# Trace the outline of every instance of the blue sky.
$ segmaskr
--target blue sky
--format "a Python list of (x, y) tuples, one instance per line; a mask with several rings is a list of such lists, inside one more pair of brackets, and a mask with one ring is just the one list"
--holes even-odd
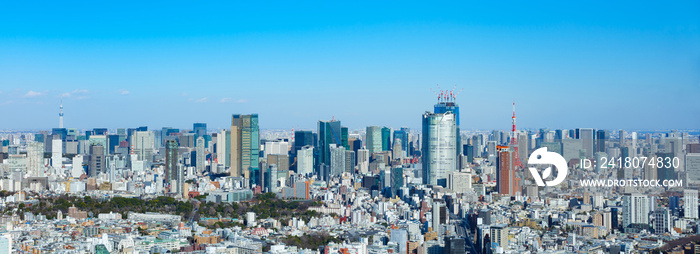
[(193, 122), (206, 122), (212, 128), (227, 128), (232, 113), (259, 113), (261, 128), (315, 129), (316, 120), (336, 118), (352, 129), (373, 125), (420, 127), (420, 114), (432, 108), (436, 98), (429, 88), (465, 88), (456, 100), (461, 105), (462, 129), (510, 129), (511, 101), (516, 100), (520, 128), (565, 128), (588, 127), (610, 129), (698, 129), (700, 118), (700, 1), (647, 2), (643, 1), (558, 1), (538, 2), (522, 1), (491, 3), (463, 1), (447, 2), (370, 1), (268, 2), (261, 4), (219, 2), (196, 5), (192, 1), (134, 2), (114, 2), (108, 3), (49, 1), (45, 2), (4, 1), (0, 7), (0, 129), (48, 129), (57, 126), (59, 98), (63, 95), (66, 127), (82, 128), (103, 127), (109, 128), (142, 126), (191, 128)]

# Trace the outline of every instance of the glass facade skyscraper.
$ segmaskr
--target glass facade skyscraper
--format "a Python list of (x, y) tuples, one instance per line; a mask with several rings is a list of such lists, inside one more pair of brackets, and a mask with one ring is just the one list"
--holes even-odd
[[(333, 121), (318, 121), (318, 145), (317, 143), (318, 150), (318, 164), (317, 173), (323, 173), (322, 167), (331, 165), (331, 149), (330, 145), (334, 144), (348, 148), (347, 133), (347, 128), (341, 126), (341, 121), (331, 120)], [(323, 175), (319, 175), (322, 179), (326, 179)]]
[(434, 113), (439, 114), (437, 113), (442, 113), (451, 112), (455, 115), (456, 125), (456, 141), (457, 147), (455, 156), (458, 158), (461, 153), (462, 144), (461, 140), (460, 131), (460, 120), (459, 105), (452, 101), (442, 101), (434, 105)]
[(387, 127), (382, 127), (381, 132), (381, 137), (382, 151), (389, 151), (391, 148), (392, 141), (391, 136), (391, 129)]
[(369, 151), (371, 156), (372, 153), (381, 152), (383, 147), (382, 140), (382, 130), (380, 127), (376, 126), (368, 126), (366, 129), (366, 147)]
[(439, 185), (446, 187), (448, 173), (457, 170), (457, 136), (456, 115), (449, 111), (445, 113), (425, 113), (422, 119), (422, 123), (423, 179), (423, 184)]
[(246, 115), (235, 114), (232, 116), (231, 137), (231, 157), (230, 164), (231, 176), (238, 177), (242, 176), (249, 180), (251, 185), (255, 184), (260, 186), (259, 151), (259, 138), (258, 115), (254, 114)]
[[(172, 183), (179, 183), (178, 178), (181, 174), (179, 173), (178, 166), (178, 155), (179, 157), (178, 150), (179, 146), (176, 140), (169, 140), (166, 142), (165, 167), (165, 180), (166, 184), (172, 186)], [(182, 188), (178, 184), (177, 189)], [(170, 192), (175, 192), (172, 188)]]
[(393, 136), (393, 140), (399, 139), (400, 141), (401, 139), (401, 146), (403, 151), (408, 151), (409, 139), (409, 129), (405, 127), (403, 127), (399, 130), (395, 130)]
[(199, 137), (205, 137), (203, 136), (207, 134), (207, 124), (205, 123), (194, 123), (193, 126), (193, 131), (195, 134), (195, 139)]

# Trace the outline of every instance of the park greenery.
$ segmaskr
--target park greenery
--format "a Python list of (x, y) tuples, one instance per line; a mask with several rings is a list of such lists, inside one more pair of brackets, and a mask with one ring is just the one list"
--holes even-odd
[[(262, 219), (271, 218), (283, 220), (295, 217), (307, 220), (313, 217), (319, 217), (318, 213), (307, 208), (314, 206), (320, 206), (319, 202), (312, 200), (296, 201), (290, 201), (279, 199), (273, 193), (257, 194), (252, 200), (238, 203), (219, 203), (205, 202), (203, 197), (182, 201), (171, 197), (161, 196), (149, 199), (123, 197), (103, 198), (95, 198), (88, 196), (83, 197), (63, 195), (44, 197), (35, 197), (32, 202), (19, 203), (16, 207), (8, 206), (3, 212), (8, 215), (17, 212), (21, 217), (24, 212), (44, 215), (49, 219), (55, 218), (59, 210), (66, 216), (68, 212), (68, 208), (75, 207), (82, 211), (86, 211), (88, 215), (96, 217), (98, 213), (120, 213), (124, 219), (129, 212), (145, 213), (149, 212), (180, 215), (186, 221), (193, 220), (197, 221), (201, 218), (219, 218), (244, 219), (246, 212), (255, 212), (257, 218)], [(8, 195), (11, 193), (0, 193), (0, 195)]]

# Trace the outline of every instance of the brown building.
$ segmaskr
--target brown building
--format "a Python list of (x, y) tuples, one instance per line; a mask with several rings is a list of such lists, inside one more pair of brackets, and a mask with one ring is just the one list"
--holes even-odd
[(76, 207), (70, 207), (68, 210), (68, 216), (77, 219), (86, 219), (87, 217), (87, 212), (85, 211), (81, 211)]
[(515, 174), (515, 152), (510, 148), (503, 148), (498, 152), (497, 165), (497, 192), (501, 194), (505, 194), (513, 196), (518, 192), (520, 192), (519, 185), (520, 179), (516, 179)]

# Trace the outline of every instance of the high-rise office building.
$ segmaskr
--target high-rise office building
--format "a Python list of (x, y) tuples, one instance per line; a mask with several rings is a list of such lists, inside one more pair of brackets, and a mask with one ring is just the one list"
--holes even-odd
[(596, 135), (596, 148), (595, 152), (605, 152), (606, 150), (606, 142), (609, 140), (610, 136), (609, 131), (605, 130), (597, 130)]
[[(676, 172), (674, 168), (672, 163), (662, 163), (657, 165), (657, 178), (662, 181), (665, 180), (676, 180)], [(667, 153), (661, 152), (660, 152), (655, 155), (657, 155), (657, 159), (662, 158), (659, 160), (668, 161), (673, 161), (674, 156), (673, 153), (665, 152)], [(659, 165), (662, 167), (658, 167)]]
[(230, 130), (223, 129), (217, 134), (216, 139), (216, 151), (217, 163), (226, 167), (230, 166), (229, 159), (230, 161), (230, 147), (231, 143), (229, 142), (230, 138)]
[(297, 173), (305, 176), (313, 173), (314, 159), (313, 153), (314, 149), (313, 146), (305, 146), (297, 151)]
[(289, 169), (289, 156), (286, 154), (272, 154), (268, 155), (267, 160), (268, 165), (273, 164), (277, 165), (277, 169), (279, 173), (280, 172), (288, 173)]
[(232, 116), (231, 137), (231, 157), (230, 164), (231, 176), (238, 177), (243, 176), (250, 181), (251, 186), (253, 184), (262, 185), (259, 181), (260, 177), (259, 162), (259, 140), (258, 114), (244, 115), (236, 114)]
[(627, 228), (633, 224), (642, 224), (649, 225), (649, 198), (646, 196), (638, 194), (625, 194), (623, 197), (623, 209), (622, 213), (623, 217), (623, 228)]
[(374, 153), (383, 151), (382, 150), (382, 128), (378, 126), (368, 126), (366, 129), (366, 139), (365, 143), (367, 148), (371, 154)]
[(346, 147), (348, 142), (347, 138), (347, 128), (341, 126), (341, 121), (332, 120), (330, 121), (318, 121), (318, 154), (319, 176), (321, 176), (320, 172), (322, 172), (321, 167), (325, 165), (326, 166), (330, 167), (331, 161), (331, 152), (330, 148), (332, 144), (336, 144), (336, 147), (341, 146)]
[[(335, 177), (340, 176), (345, 170), (346, 163), (345, 159), (345, 147), (334, 144), (331, 144), (330, 147), (331, 158), (330, 169), (330, 176)], [(329, 179), (328, 177), (323, 179)]]
[(422, 150), (423, 170), (423, 184), (440, 185), (446, 188), (447, 175), (457, 169), (457, 135), (456, 115), (449, 111), (445, 113), (431, 113), (427, 112), (423, 115), (422, 122), (422, 132), (423, 138), (422, 142), (423, 146)]
[(672, 223), (670, 210), (666, 208), (662, 207), (661, 208), (657, 208), (653, 213), (654, 218), (653, 229), (655, 234), (661, 235), (667, 232), (670, 232), (672, 228)]
[(497, 189), (498, 193), (510, 195), (515, 196), (517, 192), (520, 192), (518, 180), (515, 176), (515, 166), (514, 162), (515, 156), (515, 152), (510, 148), (503, 148), (498, 152), (497, 163)]
[(315, 146), (314, 140), (314, 136), (312, 131), (295, 131), (294, 134), (294, 141), (293, 154), (296, 155), (296, 152), (302, 149), (303, 147), (308, 146)]
[(104, 153), (104, 146), (97, 144), (99, 145), (90, 145), (90, 156), (88, 166), (88, 175), (91, 177), (96, 177), (101, 173), (106, 172), (106, 159)]
[[(394, 167), (396, 168), (392, 168), (390, 178), (391, 197), (396, 197), (394, 196), (398, 195), (398, 190), (405, 186), (404, 173), (404, 168), (400, 167)], [(406, 193), (403, 194), (406, 195)]]
[(625, 143), (627, 133), (626, 132), (625, 130), (619, 130), (618, 134), (618, 138), (619, 146), (623, 146), (626, 145), (626, 141)]
[(403, 159), (403, 154), (404, 152), (402, 148), (402, 143), (401, 139), (397, 139), (399, 138), (395, 139), (392, 150), (392, 158), (395, 160), (399, 160)]
[(264, 157), (267, 158), (269, 154), (270, 156), (271, 154), (278, 155), (285, 155), (289, 154), (289, 142), (287, 142), (283, 140), (278, 140), (276, 141), (269, 141), (265, 142), (264, 147)]
[(698, 219), (699, 216), (698, 211), (698, 190), (693, 190), (688, 189), (684, 190), (684, 192), (684, 218)]
[(35, 142), (33, 141), (28, 144), (27, 149), (27, 164), (28, 172), (33, 176), (40, 177), (44, 177), (44, 165), (43, 161), (44, 157), (44, 144), (40, 142)]
[(164, 177), (165, 184), (171, 186), (171, 192), (174, 192), (173, 185), (177, 185), (177, 182), (179, 174), (179, 151), (178, 152), (179, 146), (176, 140), (168, 140), (166, 143), (165, 165), (164, 172), (165, 176)]
[(133, 153), (137, 155), (137, 159), (141, 161), (153, 161), (153, 150), (154, 136), (152, 132), (148, 131), (135, 131), (132, 136), (131, 140), (133, 148)]
[(700, 184), (700, 153), (687, 153), (685, 156), (685, 165), (686, 173), (688, 184)]
[(370, 154), (368, 150), (363, 148), (364, 149), (359, 149), (356, 156), (357, 162), (358, 170), (360, 174), (364, 174), (368, 173), (369, 167), (369, 162)]
[(355, 153), (355, 152), (351, 150), (346, 150), (345, 153), (345, 172), (355, 173), (354, 172), (356, 162)]
[(205, 145), (205, 141), (204, 137), (201, 136), (197, 138), (196, 143), (196, 169), (197, 173), (201, 173), (205, 171), (205, 164), (206, 156)]
[(454, 102), (456, 94), (455, 96), (454, 94), (450, 97), (446, 97), (447, 100), (443, 101), (439, 101), (438, 103), (434, 105), (434, 113), (438, 114), (440, 113), (453, 112), (456, 123), (456, 136), (454, 137), (457, 147), (455, 150), (456, 155), (456, 159), (461, 152), (461, 146), (462, 146), (460, 130), (460, 118), (459, 105)]
[(207, 124), (205, 123), (194, 123), (193, 126), (193, 131), (195, 135), (195, 139), (200, 137), (204, 137), (207, 133)]
[(52, 145), (51, 149), (52, 153), (51, 162), (51, 166), (54, 168), (60, 168), (62, 167), (62, 163), (63, 157), (62, 158), (63, 152), (63, 143), (61, 139), (53, 139), (51, 143)]
[(392, 130), (390, 128), (386, 127), (382, 127), (381, 130), (381, 137), (382, 151), (389, 151), (391, 148), (391, 144), (392, 140), (391, 135)]
[(594, 154), (595, 150), (595, 141), (594, 130), (591, 128), (582, 128), (577, 130), (579, 130), (579, 138), (581, 141), (582, 147), (585, 151), (585, 157), (588, 158), (592, 158)]
[(393, 136), (393, 140), (399, 139), (401, 142), (401, 148), (404, 152), (408, 152), (409, 140), (409, 128), (405, 127), (403, 127), (399, 130), (395, 130)]

